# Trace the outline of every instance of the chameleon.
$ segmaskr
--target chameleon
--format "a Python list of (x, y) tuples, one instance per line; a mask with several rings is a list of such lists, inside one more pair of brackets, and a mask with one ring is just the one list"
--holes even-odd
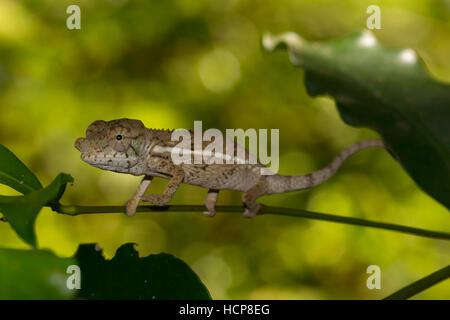
[[(302, 190), (316, 186), (324, 182), (334, 175), (338, 169), (349, 156), (365, 148), (374, 147), (386, 148), (382, 140), (377, 139), (363, 140), (348, 147), (339, 153), (330, 164), (320, 170), (308, 174), (291, 176), (276, 174), (261, 174), (261, 169), (266, 167), (259, 161), (249, 162), (251, 154), (241, 145), (235, 144), (235, 155), (240, 147), (245, 151), (245, 160), (240, 163), (183, 163), (175, 164), (172, 160), (172, 151), (180, 142), (171, 140), (173, 130), (163, 129), (147, 129), (140, 120), (128, 119), (124, 118), (110, 121), (98, 120), (89, 125), (86, 131), (86, 138), (78, 138), (75, 142), (75, 146), (81, 153), (81, 159), (92, 166), (105, 170), (139, 176), (144, 176), (131, 199), (126, 204), (126, 214), (131, 217), (135, 214), (140, 201), (149, 202), (157, 206), (166, 206), (171, 200), (181, 183), (203, 187), (208, 189), (204, 204), (206, 210), (204, 214), (211, 217), (215, 215), (215, 207), (220, 190), (234, 190), (242, 192), (242, 200), (244, 207), (244, 217), (253, 217), (260, 213), (263, 207), (256, 199), (262, 196)], [(169, 180), (162, 194), (144, 194), (155, 176)], [(194, 147), (193, 142), (189, 149), (180, 151), (193, 153)], [(203, 149), (211, 142), (203, 141)], [(218, 153), (213, 156), (223, 157), (225, 153)]]

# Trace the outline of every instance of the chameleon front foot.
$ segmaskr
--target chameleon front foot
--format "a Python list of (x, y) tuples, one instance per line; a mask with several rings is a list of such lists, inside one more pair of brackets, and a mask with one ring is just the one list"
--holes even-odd
[(133, 196), (126, 204), (126, 215), (129, 216), (134, 216), (135, 214), (140, 201), (141, 201), (142, 197), (149, 186), (153, 178), (149, 176), (145, 176), (141, 182)]
[(129, 216), (134, 216), (136, 213), (136, 211), (140, 201), (140, 199), (136, 198), (131, 198), (126, 204), (126, 215)]

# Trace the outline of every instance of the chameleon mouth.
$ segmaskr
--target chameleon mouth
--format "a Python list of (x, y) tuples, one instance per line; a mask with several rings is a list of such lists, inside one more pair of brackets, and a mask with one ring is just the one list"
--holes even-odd
[(83, 142), (86, 140), (83, 138), (79, 138), (75, 141), (75, 145), (74, 143), (76, 149), (77, 149), (81, 152), (83, 152), (82, 148)]
[(96, 167), (109, 170), (118, 169), (122, 168), (123, 169), (128, 170), (134, 167), (138, 162), (136, 158), (129, 157), (126, 153), (122, 153), (116, 152), (113, 154), (108, 154), (106, 155), (95, 152), (82, 152), (81, 159), (85, 162)]
[(81, 157), (83, 161), (85, 161), (91, 163), (102, 163), (107, 164), (123, 162), (128, 162), (130, 165), (136, 162), (135, 160), (126, 156), (125, 153), (116, 153), (113, 155), (104, 155), (98, 154), (94, 152), (95, 153), (82, 153)]
[(87, 153), (91, 150), (92, 150), (94, 146), (91, 143), (88, 139), (84, 138), (78, 138), (75, 142), (74, 144), (75, 148), (81, 152), (82, 153)]

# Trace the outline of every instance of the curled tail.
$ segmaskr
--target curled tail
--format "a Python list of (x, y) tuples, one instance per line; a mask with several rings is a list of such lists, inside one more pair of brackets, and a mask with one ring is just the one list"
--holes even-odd
[(365, 140), (354, 144), (340, 152), (329, 165), (322, 169), (309, 174), (296, 176), (288, 176), (278, 175), (267, 176), (267, 181), (266, 194), (281, 193), (305, 189), (313, 187), (322, 183), (335, 174), (335, 173), (347, 158), (358, 151), (371, 147), (379, 147), (386, 148), (382, 140)]

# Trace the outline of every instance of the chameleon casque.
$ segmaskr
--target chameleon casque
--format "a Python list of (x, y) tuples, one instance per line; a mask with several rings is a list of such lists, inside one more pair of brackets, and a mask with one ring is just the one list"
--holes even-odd
[[(295, 191), (310, 188), (322, 183), (332, 176), (345, 160), (349, 156), (356, 152), (369, 147), (386, 147), (381, 140), (365, 140), (352, 145), (339, 153), (329, 165), (322, 169), (309, 174), (296, 176), (286, 176), (277, 174), (269, 175), (261, 175), (261, 169), (266, 167), (258, 161), (251, 165), (247, 160), (250, 154), (245, 149), (246, 163), (220, 164), (215, 163), (187, 164), (183, 163), (176, 165), (171, 159), (171, 151), (180, 141), (170, 141), (173, 130), (151, 129), (146, 128), (141, 121), (129, 119), (119, 119), (106, 122), (102, 120), (94, 121), (87, 129), (85, 138), (76, 139), (75, 146), (81, 153), (82, 160), (100, 169), (139, 176), (145, 175), (133, 196), (127, 203), (126, 212), (128, 216), (134, 215), (140, 201), (146, 201), (158, 206), (165, 206), (171, 199), (181, 183), (199, 186), (209, 189), (204, 204), (207, 210), (203, 213), (209, 216), (215, 216), (215, 205), (220, 190), (235, 190), (243, 192), (242, 198), (245, 209), (244, 217), (255, 217), (263, 206), (255, 200), (265, 195)], [(162, 194), (145, 194), (154, 176), (170, 180)], [(235, 143), (235, 155), (237, 148), (245, 148)], [(203, 149), (211, 142), (207, 141), (203, 143)], [(189, 153), (195, 150), (192, 143)], [(225, 152), (214, 156), (224, 156)]]

